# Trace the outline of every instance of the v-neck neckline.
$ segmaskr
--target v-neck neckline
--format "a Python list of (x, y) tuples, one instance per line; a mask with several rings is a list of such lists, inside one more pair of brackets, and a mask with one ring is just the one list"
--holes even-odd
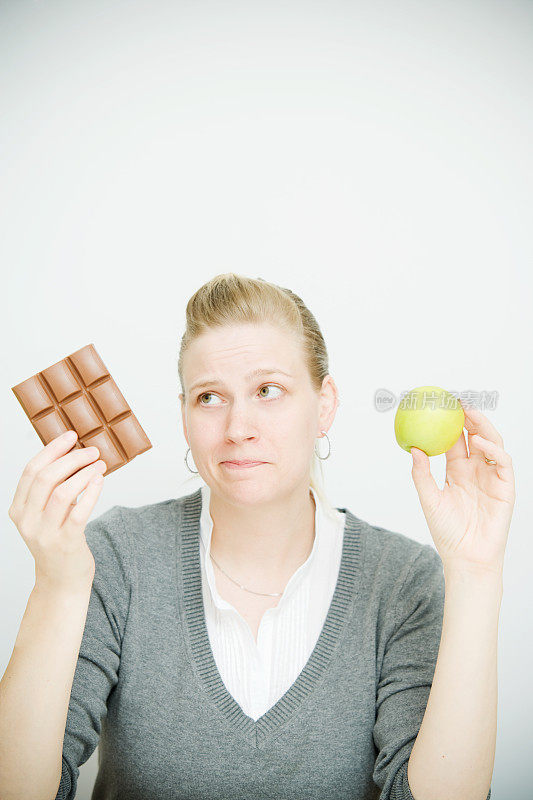
[(262, 747), (297, 709), (318, 684), (327, 668), (342, 632), (350, 608), (361, 560), (361, 532), (362, 522), (346, 508), (336, 509), (345, 513), (342, 553), (337, 582), (324, 623), (314, 648), (302, 670), (284, 695), (264, 714), (255, 721), (246, 714), (227, 689), (222, 679), (212, 652), (207, 628), (203, 598), (200, 553), (200, 519), (202, 504), (201, 488), (194, 493), (178, 499), (175, 507), (179, 517), (179, 504), (181, 509), (179, 549), (184, 602), (185, 628), (196, 669), (205, 691), (236, 732), (240, 731), (257, 748)]

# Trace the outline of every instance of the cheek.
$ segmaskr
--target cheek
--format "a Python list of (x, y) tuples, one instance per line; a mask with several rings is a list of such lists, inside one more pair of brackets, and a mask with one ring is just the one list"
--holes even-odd
[[(271, 443), (279, 453), (286, 452), (293, 459), (295, 451), (302, 452), (302, 456), (307, 457), (306, 448), (313, 447), (315, 441), (316, 415), (316, 409), (298, 404), (294, 411), (287, 412), (287, 407), (279, 409), (278, 413), (266, 413), (263, 420), (257, 419), (257, 433), (260, 438)], [(189, 434), (190, 438), (198, 450), (217, 452), (224, 434), (225, 422), (222, 415), (206, 413), (196, 413), (192, 412), (189, 419)]]
[(296, 415), (286, 418), (280, 417), (277, 421), (273, 434), (276, 441), (283, 443), (290, 452), (302, 451), (306, 458), (306, 449), (313, 446), (315, 439), (316, 418), (310, 414), (305, 412), (301, 412)]
[(189, 435), (196, 447), (200, 450), (214, 447), (220, 439), (220, 426), (216, 424), (215, 420), (207, 418), (207, 414), (203, 416), (193, 414), (190, 418), (189, 423)]

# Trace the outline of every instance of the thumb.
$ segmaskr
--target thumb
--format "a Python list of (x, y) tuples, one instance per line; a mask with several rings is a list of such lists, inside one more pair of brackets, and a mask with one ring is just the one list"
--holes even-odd
[(417, 490), (422, 508), (424, 512), (430, 512), (438, 506), (440, 498), (440, 491), (431, 473), (429, 458), (425, 452), (413, 446), (410, 450), (413, 459), (412, 474), (413, 481)]

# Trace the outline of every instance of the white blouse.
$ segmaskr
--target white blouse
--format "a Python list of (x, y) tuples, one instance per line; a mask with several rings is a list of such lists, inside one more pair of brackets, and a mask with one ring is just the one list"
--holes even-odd
[(291, 576), (277, 605), (265, 611), (261, 620), (256, 641), (248, 624), (235, 607), (220, 596), (216, 588), (213, 563), (209, 557), (213, 524), (209, 511), (210, 499), (210, 487), (203, 484), (200, 524), (200, 553), (203, 597), (208, 634), (215, 661), (221, 677), (227, 689), (246, 714), (256, 720), (268, 711), (282, 696), (294, 682), (307, 662), (322, 629), (336, 585), (342, 553), (345, 513), (334, 509), (333, 516), (327, 512), (314, 490), (310, 487), (316, 505), (315, 518), (315, 537), (312, 550), (308, 558)]

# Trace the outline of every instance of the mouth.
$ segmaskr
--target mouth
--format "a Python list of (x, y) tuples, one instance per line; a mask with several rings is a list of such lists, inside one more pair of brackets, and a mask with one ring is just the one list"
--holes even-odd
[(255, 467), (259, 466), (264, 464), (266, 462), (254, 461), (226, 461), (222, 462), (224, 467), (231, 469), (243, 469)]

